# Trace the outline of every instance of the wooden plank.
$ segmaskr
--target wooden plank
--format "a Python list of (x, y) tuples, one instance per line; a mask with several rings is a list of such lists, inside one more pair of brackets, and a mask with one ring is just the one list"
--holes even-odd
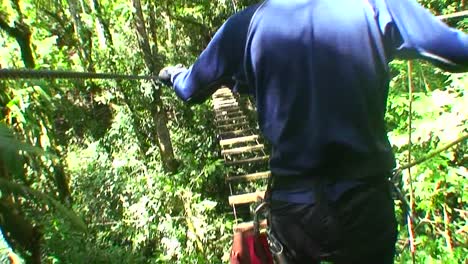
[(214, 105), (214, 109), (218, 110), (221, 109), (225, 108), (234, 107), (238, 106), (238, 103), (236, 102), (231, 102), (233, 103), (229, 103)]
[(238, 117), (232, 117), (234, 118), (225, 119), (217, 120), (218, 123), (231, 123), (235, 121), (245, 121), (246, 117), (244, 116), (240, 116)]
[(260, 137), (257, 135), (250, 135), (252, 136), (247, 136), (235, 138), (230, 139), (220, 140), (220, 145), (222, 146), (233, 145), (233, 144), (249, 142), (257, 140)]
[(240, 115), (228, 116), (225, 117), (227, 118), (215, 118), (215, 120), (217, 123), (224, 122), (232, 122), (238, 120), (247, 119), (247, 117), (245, 115), (241, 114)]
[(224, 103), (231, 102), (237, 102), (237, 99), (231, 95), (232, 96), (226, 96), (214, 98), (212, 102), (215, 103), (219, 103), (217, 104), (221, 103), (226, 102)]
[(264, 197), (265, 191), (257, 191), (257, 192), (238, 195), (229, 196), (229, 204), (232, 205), (246, 204), (256, 202), (260, 199), (263, 199)]
[(218, 115), (218, 113), (228, 112), (241, 111), (239, 107), (240, 106), (233, 106), (231, 107), (223, 108), (219, 109), (215, 109), (215, 111)]
[(237, 103), (237, 100), (233, 98), (232, 99), (218, 100), (217, 100), (212, 103), (216, 106), (219, 106), (224, 104)]
[(219, 95), (212, 98), (214, 99), (211, 100), (216, 101), (228, 99), (235, 99), (235, 97), (231, 94), (221, 94), (223, 95)]
[(227, 106), (238, 105), (238, 102), (235, 100), (225, 100), (221, 101), (213, 102), (213, 105), (214, 109), (217, 109), (221, 107)]
[(216, 114), (216, 118), (219, 119), (226, 119), (231, 117), (242, 116), (240, 115), (245, 116), (241, 110), (236, 110), (238, 111), (222, 111)]
[(235, 100), (225, 100), (227, 101), (214, 102), (213, 105), (215, 109), (217, 109), (221, 107), (228, 106), (238, 105), (238, 102)]
[(264, 149), (264, 145), (262, 144), (257, 144), (259, 145), (241, 147), (230, 149), (223, 150), (221, 151), (221, 155), (230, 155), (246, 153)]
[(263, 172), (248, 174), (244, 175), (227, 177), (226, 180), (227, 181), (252, 181), (260, 179), (266, 179), (270, 177), (271, 176), (271, 172), (269, 171), (265, 171), (267, 172)]
[(218, 91), (214, 93), (213, 92), (213, 97), (221, 96), (226, 95), (231, 95), (232, 97), (233, 93), (229, 90), (225, 90), (223, 91)]
[(229, 97), (230, 97), (234, 98), (232, 93), (220, 93), (216, 94), (213, 94), (212, 98), (215, 100), (216, 99), (224, 98)]
[(236, 106), (237, 106), (240, 104), (236, 101), (232, 102), (229, 102), (221, 104), (215, 105), (213, 105), (215, 110), (227, 107)]
[(216, 95), (216, 93), (229, 92), (231, 93), (231, 89), (230, 89), (226, 87), (222, 87), (218, 89), (217, 89), (215, 93)]
[(245, 135), (247, 133), (251, 132), (251, 129), (238, 129), (240, 130), (235, 130), (223, 132), (220, 132), (220, 136), (224, 138), (230, 138), (237, 137), (241, 135)]
[(229, 161), (225, 162), (226, 165), (231, 166), (240, 165), (248, 163), (264, 162), (269, 160), (269, 156), (261, 156), (263, 157), (258, 157), (245, 159), (239, 160)]
[(239, 108), (238, 107), (238, 103), (236, 102), (234, 103), (225, 104), (219, 105), (215, 105), (214, 108), (216, 110), (222, 110), (229, 109), (235, 107)]
[(230, 124), (224, 125), (219, 125), (218, 128), (221, 129), (232, 128), (234, 127), (245, 126), (249, 124), (248, 122), (241, 122), (239, 123)]
[(214, 94), (213, 92), (213, 96), (228, 94), (233, 94), (232, 91), (228, 88), (220, 88), (222, 89), (218, 89)]
[(233, 95), (232, 91), (231, 90), (227, 90), (219, 91), (219, 90), (212, 94), (213, 97), (225, 95)]
[[(254, 227), (254, 224), (252, 220), (251, 222), (246, 222), (238, 224), (233, 227), (234, 232), (246, 232), (253, 231)], [(260, 230), (266, 229), (268, 226), (267, 221), (266, 219), (262, 219), (259, 224)]]
[(215, 91), (217, 92), (213, 93), (213, 97), (221, 96), (226, 95), (230, 95), (232, 96), (233, 94), (231, 90), (224, 90), (222, 91)]

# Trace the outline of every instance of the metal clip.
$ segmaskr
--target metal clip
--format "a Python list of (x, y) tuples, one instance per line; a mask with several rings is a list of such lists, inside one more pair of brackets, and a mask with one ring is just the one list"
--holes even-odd
[(260, 223), (259, 216), (263, 210), (264, 211), (267, 207), (265, 207), (269, 204), (266, 202), (261, 202), (256, 208), (254, 212), (254, 222), (253, 220), (254, 228), (254, 232), (255, 234), (259, 234), (260, 230)]
[(275, 263), (280, 264), (288, 264), (288, 262), (287, 258), (284, 253), (284, 248), (283, 246), (272, 233), (271, 230), (268, 230), (267, 235), (269, 243), (270, 250), (275, 261)]

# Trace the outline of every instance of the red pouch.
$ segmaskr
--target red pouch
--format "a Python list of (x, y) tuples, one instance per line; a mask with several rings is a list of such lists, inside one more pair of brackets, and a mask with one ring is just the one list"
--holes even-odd
[(249, 231), (235, 232), (234, 235), (233, 246), (231, 252), (231, 264), (273, 264), (272, 256), (269, 248), (267, 238), (265, 233), (256, 234), (250, 230)]

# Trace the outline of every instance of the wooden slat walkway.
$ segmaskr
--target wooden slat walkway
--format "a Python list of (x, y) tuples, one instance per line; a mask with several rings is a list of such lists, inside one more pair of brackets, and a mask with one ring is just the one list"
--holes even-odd
[[(254, 127), (255, 124), (250, 124), (249, 120), (237, 99), (228, 88), (223, 88), (215, 92), (212, 97), (218, 133), (220, 140), (221, 153), (230, 172), (225, 178), (232, 194), (228, 197), (229, 204), (233, 207), (235, 216), (237, 220), (237, 212), (240, 207), (256, 203), (263, 198), (266, 187), (266, 179), (271, 178), (271, 173), (268, 169), (268, 163), (269, 157), (259, 134)], [(248, 222), (238, 223), (234, 226), (234, 231), (245, 231), (253, 229), (253, 221)], [(257, 184), (254, 186), (259, 186), (259, 190), (252, 192), (252, 183)], [(266, 220), (261, 221), (261, 228), (266, 228)], [(248, 220), (243, 217), (243, 221)]]

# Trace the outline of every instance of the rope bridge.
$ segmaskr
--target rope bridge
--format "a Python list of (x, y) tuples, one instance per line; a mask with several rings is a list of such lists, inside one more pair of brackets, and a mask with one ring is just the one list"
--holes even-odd
[[(265, 192), (267, 181), (271, 174), (268, 168), (268, 156), (258, 131), (252, 127), (246, 114), (244, 109), (240, 106), (238, 101), (227, 87), (218, 90), (212, 95), (213, 101), (213, 105), (216, 118), (215, 122), (219, 133), (221, 152), (226, 166), (230, 168), (229, 172), (225, 179), (230, 191), (229, 202), (233, 209), (236, 224), (234, 227), (234, 232), (242, 232), (254, 229), (254, 221), (247, 221), (241, 217), (250, 215), (242, 211), (262, 199)], [(261, 228), (266, 228), (266, 221), (260, 222)]]

